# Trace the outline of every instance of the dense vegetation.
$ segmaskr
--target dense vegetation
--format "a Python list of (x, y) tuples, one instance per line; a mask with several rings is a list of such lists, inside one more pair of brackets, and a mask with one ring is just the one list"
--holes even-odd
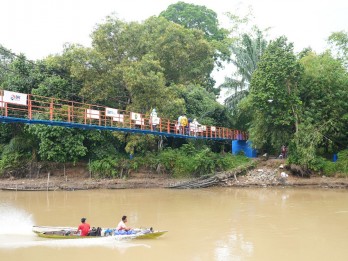
[[(288, 42), (285, 36), (268, 41), (265, 36), (266, 32), (254, 26), (249, 32), (238, 33), (238, 25), (244, 20), (230, 14), (232, 29), (221, 28), (215, 12), (202, 6), (179, 2), (170, 6), (157, 17), (151, 17), (143, 22), (125, 22), (113, 16), (107, 17), (104, 23), (98, 24), (91, 35), (93, 46), (89, 48), (74, 44), (67, 44), (60, 55), (52, 55), (42, 60), (28, 61), (24, 54), (16, 55), (0, 45), (0, 89), (92, 103), (126, 110), (148, 113), (155, 107), (161, 117), (176, 119), (182, 112), (204, 124), (248, 130), (253, 146), (261, 152), (277, 155), (282, 144), (289, 146), (289, 162), (310, 170), (323, 171), (327, 174), (348, 174), (348, 87), (347, 60), (348, 32), (336, 32), (327, 37), (331, 48), (319, 55), (308, 48), (299, 53), (294, 53), (293, 44)], [(0, 125), (0, 174), (7, 175), (25, 176), (29, 168), (39, 170), (44, 162), (57, 162), (62, 164), (81, 161), (88, 162), (91, 171), (96, 175), (106, 177), (125, 176), (128, 171), (142, 168), (170, 174), (174, 177), (198, 176), (234, 167), (247, 161), (224, 152), (231, 144), (208, 142), (193, 142), (143, 135), (136, 135), (36, 125), (29, 126), (17, 123)], [(214, 68), (221, 68), (225, 62), (232, 62), (237, 70), (217, 89), (212, 74)], [(221, 88), (231, 89), (224, 106), (216, 101)], [(337, 163), (331, 163), (332, 155), (338, 153)]]

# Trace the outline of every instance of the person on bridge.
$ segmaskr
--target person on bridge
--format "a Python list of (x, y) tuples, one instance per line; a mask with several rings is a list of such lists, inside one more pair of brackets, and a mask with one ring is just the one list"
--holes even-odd
[(199, 123), (195, 117), (194, 119), (190, 125), (190, 131), (192, 131), (194, 136), (197, 136), (197, 134), (201, 125)]
[(181, 114), (178, 118), (177, 124), (177, 128), (178, 128), (180, 134), (182, 134), (181, 129), (181, 120), (183, 116)]
[(156, 109), (154, 108), (151, 113), (150, 116), (150, 121), (152, 126), (152, 130), (155, 131), (157, 130), (157, 123), (158, 119)]
[(187, 135), (186, 134), (186, 129), (188, 125), (188, 120), (185, 113), (184, 115), (183, 113), (183, 117), (182, 115), (180, 122), (181, 130), (181, 134)]
[(78, 234), (79, 232), (80, 236), (87, 236), (90, 230), (90, 225), (84, 221), (86, 221), (86, 218), (81, 218), (81, 223), (78, 227), (77, 232)]

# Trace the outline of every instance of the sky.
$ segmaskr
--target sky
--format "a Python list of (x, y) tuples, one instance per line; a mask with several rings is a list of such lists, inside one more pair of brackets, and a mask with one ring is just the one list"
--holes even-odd
[[(62, 53), (64, 43), (77, 43), (89, 47), (91, 43), (90, 35), (97, 24), (103, 23), (105, 17), (114, 13), (119, 18), (128, 22), (133, 21), (142, 21), (165, 10), (171, 4), (177, 3), (179, 0), (1, 0), (0, 5), (1, 10), (0, 19), (0, 44), (17, 54), (22, 53), (28, 58), (34, 60), (44, 58), (51, 54)], [(190, 4), (203, 5), (217, 13), (219, 19), (224, 27), (228, 27), (229, 23), (224, 13), (229, 12), (240, 15), (245, 15), (248, 7), (252, 7), (254, 18), (254, 23), (260, 28), (270, 27), (269, 36), (272, 39), (285, 34), (289, 41), (294, 43), (295, 51), (299, 51), (309, 46), (315, 51), (320, 53), (327, 47), (326, 40), (331, 33), (344, 30), (348, 32), (348, 0), (342, 0), (229, 0), (180, 0)], [(217, 82), (221, 81), (223, 71), (216, 74)]]

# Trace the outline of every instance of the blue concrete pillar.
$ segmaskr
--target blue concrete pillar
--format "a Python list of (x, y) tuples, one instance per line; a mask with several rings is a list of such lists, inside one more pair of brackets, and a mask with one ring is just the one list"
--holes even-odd
[(233, 140), (232, 143), (232, 154), (235, 155), (242, 151), (243, 153), (244, 151), (244, 155), (250, 158), (254, 158), (257, 157), (257, 150), (252, 148), (252, 145), (250, 141), (240, 140)]
[(333, 154), (333, 162), (336, 162), (338, 159), (338, 155), (337, 154)]

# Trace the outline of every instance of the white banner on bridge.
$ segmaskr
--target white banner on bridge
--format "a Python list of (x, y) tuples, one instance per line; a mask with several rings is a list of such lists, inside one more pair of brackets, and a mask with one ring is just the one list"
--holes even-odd
[(87, 118), (95, 119), (99, 119), (100, 117), (100, 111), (96, 110), (88, 109), (87, 108), (86, 113)]
[(216, 127), (212, 126), (211, 125), (211, 130), (212, 132), (216, 132)]
[(138, 113), (131, 112), (131, 119), (137, 121), (141, 120), (141, 115), (142, 114)]
[(108, 108), (106, 108), (105, 113), (106, 116), (113, 117), (118, 117), (119, 113), (118, 115), (118, 109)]
[(144, 119), (140, 119), (135, 121), (135, 125), (144, 125)]
[(4, 90), (3, 101), (4, 102), (15, 104), (22, 105), (26, 106), (27, 104), (27, 94), (19, 93), (15, 92), (7, 91)]

